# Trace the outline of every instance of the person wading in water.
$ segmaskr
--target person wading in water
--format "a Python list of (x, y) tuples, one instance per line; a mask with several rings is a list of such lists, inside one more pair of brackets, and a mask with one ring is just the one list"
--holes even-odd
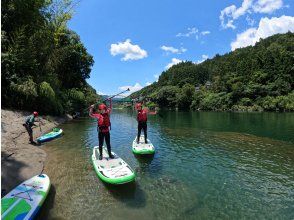
[(142, 104), (141, 103), (137, 103), (135, 107), (136, 107), (137, 113), (138, 128), (137, 139), (137, 143), (139, 144), (141, 133), (142, 128), (144, 132), (144, 137), (146, 145), (148, 143), (147, 138), (147, 116), (148, 114), (153, 115), (157, 114), (157, 111), (153, 112), (149, 111), (148, 108), (142, 108)]
[(110, 98), (109, 100), (110, 104), (109, 108), (104, 104), (100, 104), (98, 107), (99, 112), (97, 113), (93, 113), (94, 105), (92, 105), (90, 106), (89, 115), (91, 117), (97, 119), (98, 127), (97, 126), (98, 135), (99, 149), (100, 157), (99, 155), (99, 160), (102, 160), (103, 157), (102, 148), (104, 140), (105, 139), (109, 156), (109, 158), (114, 158), (114, 157), (111, 152), (110, 137), (110, 126), (111, 128), (110, 116), (112, 109), (112, 102)]

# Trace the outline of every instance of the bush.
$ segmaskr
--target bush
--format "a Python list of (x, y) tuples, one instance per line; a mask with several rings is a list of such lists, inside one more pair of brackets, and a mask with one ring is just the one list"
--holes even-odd
[(246, 106), (251, 106), (252, 104), (252, 102), (250, 98), (243, 98), (239, 101), (239, 105)]
[(177, 95), (177, 104), (180, 109), (185, 109), (190, 108), (191, 105), (193, 100), (193, 97), (195, 90), (194, 86), (190, 84), (185, 84)]
[(202, 92), (197, 92), (193, 97), (193, 101), (191, 107), (191, 109), (195, 110), (199, 109), (200, 110), (226, 110), (230, 108), (231, 106), (231, 98), (232, 94), (230, 93), (223, 93), (225, 92), (219, 93), (215, 93), (204, 91), (200, 91)]
[(51, 88), (50, 84), (46, 82), (42, 82), (39, 86), (39, 93), (40, 97), (47, 99), (45, 100), (50, 100), (52, 102), (55, 98), (55, 93), (53, 89)]
[(264, 98), (258, 100), (259, 105), (260, 105), (267, 111), (293, 111), (294, 109), (294, 92), (290, 93), (286, 96), (282, 96), (272, 97), (268, 96)]
[(37, 92), (36, 84), (30, 77), (29, 79), (21, 83), (15, 84), (17, 83), (11, 83), (10, 89), (11, 93), (11, 97), (12, 103), (10, 104), (14, 107), (19, 107), (19, 106), (23, 109), (29, 110), (33, 110), (34, 106), (35, 105), (32, 105), (36, 99), (38, 95)]
[(156, 108), (157, 106), (157, 104), (151, 101), (150, 101), (146, 103), (146, 106), (150, 109), (152, 110)]
[(46, 114), (53, 113), (51, 114), (57, 115), (61, 114), (63, 112), (62, 108), (63, 110), (62, 106), (50, 84), (46, 82), (42, 82), (39, 86), (39, 99), (38, 111), (39, 111)]
[(164, 86), (155, 94), (157, 102), (160, 105), (158, 106), (169, 107), (175, 107), (177, 102), (176, 103), (176, 98), (178, 91), (179, 93), (179, 88), (175, 86)]

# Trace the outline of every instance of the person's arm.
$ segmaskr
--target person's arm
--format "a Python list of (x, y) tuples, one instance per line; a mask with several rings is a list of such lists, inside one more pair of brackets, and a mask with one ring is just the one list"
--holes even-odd
[(91, 105), (89, 111), (89, 116), (96, 119), (99, 117), (99, 114), (94, 114), (93, 111), (94, 105)]
[(37, 117), (37, 120), (35, 117), (35, 122), (38, 122), (39, 124), (40, 127), (40, 123), (42, 125), (44, 125), (44, 124), (41, 119), (41, 117)]
[(147, 114), (152, 115), (156, 115), (157, 113), (156, 109), (155, 111), (151, 111), (147, 108), (145, 109), (147, 113)]
[(91, 105), (89, 109), (89, 116), (92, 117), (93, 111), (93, 109), (94, 105)]

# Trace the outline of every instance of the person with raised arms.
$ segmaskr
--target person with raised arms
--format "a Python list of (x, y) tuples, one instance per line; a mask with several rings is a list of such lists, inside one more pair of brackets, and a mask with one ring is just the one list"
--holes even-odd
[(109, 107), (108, 107), (103, 103), (98, 106), (98, 112), (96, 113), (93, 112), (94, 108), (94, 104), (90, 106), (89, 112), (89, 116), (93, 118), (97, 119), (98, 143), (99, 141), (99, 160), (102, 160), (103, 156), (103, 153), (102, 149), (104, 141), (105, 140), (107, 146), (107, 150), (109, 155), (109, 158), (114, 158), (114, 157), (111, 152), (110, 135), (110, 126), (111, 128), (110, 116), (112, 109), (112, 103), (111, 99), (108, 99), (110, 103)]

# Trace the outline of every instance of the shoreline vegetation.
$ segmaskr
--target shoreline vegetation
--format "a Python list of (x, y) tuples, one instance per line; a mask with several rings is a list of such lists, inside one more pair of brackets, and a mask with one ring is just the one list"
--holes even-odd
[[(87, 51), (78, 34), (68, 28), (67, 24), (73, 14), (73, 10), (77, 2), (73, 0), (66, 1), (60, 0), (47, 1), (43, 0), (29, 0), (23, 1), (14, 0), (10, 1), (2, 1), (1, 6), (2, 31), (1, 36), (1, 81), (2, 102), (1, 111), (1, 167), (2, 196), (23, 181), (42, 172), (43, 165), (46, 160), (46, 153), (43, 148), (29, 144), (28, 135), (23, 125), (25, 118), (34, 111), (38, 111), (42, 122), (42, 133), (39, 128), (34, 128), (34, 139), (50, 131), (55, 127), (68, 120), (78, 112), (82, 112), (91, 104), (101, 101), (101, 97), (96, 92), (86, 81), (90, 76), (91, 69), (94, 63), (93, 57)], [(51, 115), (46, 117), (42, 115)]]
[(132, 93), (129, 97), (133, 99), (144, 100), (147, 106), (173, 109), (186, 110), (221, 111), (269, 111), (294, 112), (294, 72), (293, 68), (294, 58), (294, 34), (290, 32), (284, 34), (278, 34), (261, 40), (254, 46), (250, 46), (236, 50), (221, 56), (217, 54), (214, 58), (205, 61), (197, 64), (190, 61), (184, 61), (171, 67), (160, 75), (158, 81), (136, 92)]
[[(45, 163), (47, 155), (45, 151), (42, 147), (33, 145), (29, 143), (29, 136), (22, 124), (24, 123), (26, 116), (30, 115), (30, 112), (12, 110), (2, 109), (1, 112), (1, 164), (2, 167), (1, 172), (1, 187), (3, 195), (7, 193), (20, 183), (41, 172)], [(50, 116), (40, 116), (42, 131), (42, 133), (38, 127), (33, 128), (34, 139), (50, 131), (55, 127), (67, 121), (72, 119), (69, 115), (56, 117)]]
[(91, 68), (94, 63), (93, 57), (87, 51), (78, 34), (68, 28), (67, 23), (71, 18), (76, 1), (68, 0), (70, 1), (56, 0), (49, 1), (41, 0), (29, 0), (23, 1), (13, 0), (11, 1), (3, 1), (1, 4), (2, 31), (1, 36), (2, 46), (1, 44), (2, 96), (2, 108), (7, 108), (31, 111), (37, 111), (41, 114), (57, 115), (72, 114), (75, 112), (82, 112), (87, 106), (100, 100), (100, 96), (96, 92), (86, 81), (90, 76)]

